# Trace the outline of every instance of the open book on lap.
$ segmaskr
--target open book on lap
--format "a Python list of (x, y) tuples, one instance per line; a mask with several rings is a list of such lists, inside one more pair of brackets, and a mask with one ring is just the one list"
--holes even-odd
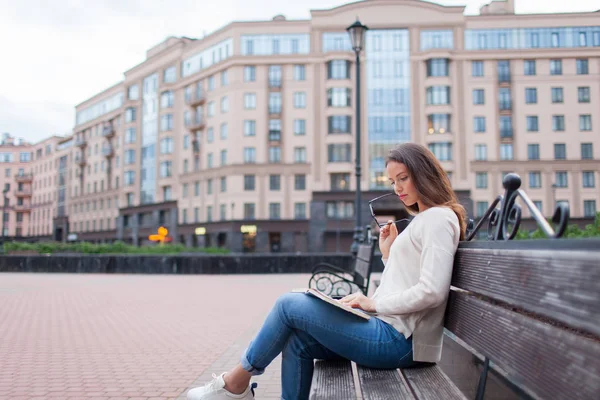
[(347, 312), (351, 313), (357, 316), (366, 320), (368, 320), (372, 317), (366, 311), (359, 309), (355, 309), (348, 306), (342, 304), (337, 300), (330, 297), (314, 289), (302, 288), (304, 289), (295, 289), (291, 292), (298, 293), (304, 293), (308, 295), (312, 296), (326, 302)]

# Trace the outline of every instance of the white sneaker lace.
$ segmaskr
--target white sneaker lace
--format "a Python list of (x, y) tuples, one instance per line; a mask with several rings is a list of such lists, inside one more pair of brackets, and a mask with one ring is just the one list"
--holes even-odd
[(211, 391), (215, 391), (221, 388), (216, 387), (216, 386), (219, 376), (218, 376), (214, 373), (212, 374), (213, 380), (206, 385), (206, 388), (210, 390)]

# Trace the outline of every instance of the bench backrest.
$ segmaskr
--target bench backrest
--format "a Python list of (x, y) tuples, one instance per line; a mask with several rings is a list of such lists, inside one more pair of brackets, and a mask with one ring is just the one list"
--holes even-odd
[(492, 362), (494, 367), (516, 386), (534, 398), (592, 399), (597, 397), (600, 391), (600, 240), (539, 240), (484, 242), (461, 242), (455, 258), (451, 292), (446, 315), (446, 329), (461, 342)]
[(372, 242), (359, 245), (354, 267), (354, 283), (365, 288), (363, 292), (368, 293), (368, 287), (370, 280), (369, 278), (371, 273), (373, 260), (373, 256), (377, 240), (372, 240)]

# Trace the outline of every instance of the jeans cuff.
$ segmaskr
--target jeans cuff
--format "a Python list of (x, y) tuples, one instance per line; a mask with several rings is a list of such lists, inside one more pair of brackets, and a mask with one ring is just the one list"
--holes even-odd
[(246, 349), (243, 354), (240, 360), (240, 361), (242, 368), (251, 374), (251, 376), (255, 376), (263, 374), (265, 371), (265, 369), (256, 368), (249, 362), (247, 354), (248, 354), (248, 349)]

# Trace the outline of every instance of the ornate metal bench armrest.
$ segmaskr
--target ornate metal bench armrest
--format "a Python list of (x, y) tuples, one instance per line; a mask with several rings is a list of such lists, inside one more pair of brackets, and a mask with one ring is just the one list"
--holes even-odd
[(318, 264), (313, 267), (311, 272), (314, 274), (318, 270), (320, 270), (326, 272), (333, 272), (337, 273), (348, 274), (352, 276), (355, 276), (352, 272), (345, 270), (337, 266), (327, 263), (323, 262)]

